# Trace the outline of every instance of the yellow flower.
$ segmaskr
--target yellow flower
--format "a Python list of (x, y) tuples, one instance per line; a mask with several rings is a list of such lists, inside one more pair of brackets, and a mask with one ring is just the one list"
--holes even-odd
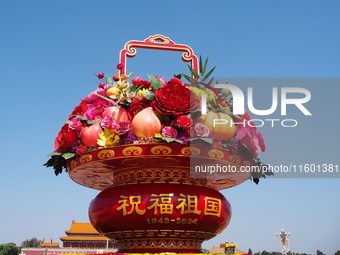
[(160, 133), (157, 133), (153, 136), (156, 138), (162, 138), (164, 136)]
[(112, 87), (108, 89), (107, 92), (107, 97), (108, 97), (115, 100), (116, 99), (120, 99), (122, 97), (122, 93), (121, 89), (120, 89), (117, 87)]
[(119, 144), (120, 140), (120, 138), (117, 132), (113, 129), (104, 128), (104, 132), (103, 130), (99, 135), (99, 139), (97, 140), (97, 144), (102, 147), (111, 147)]
[(139, 97), (144, 98), (145, 98), (144, 94), (150, 90), (150, 89), (143, 88), (139, 90), (138, 91), (137, 93)]

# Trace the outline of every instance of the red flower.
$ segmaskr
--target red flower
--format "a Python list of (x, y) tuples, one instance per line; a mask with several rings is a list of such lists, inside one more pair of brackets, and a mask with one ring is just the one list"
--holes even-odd
[(142, 110), (150, 106), (150, 101), (145, 99), (141, 99), (134, 97), (128, 109), (127, 110), (129, 119), (132, 120), (136, 114), (140, 112)]
[(184, 115), (179, 117), (175, 120), (174, 125), (178, 126), (179, 127), (185, 131), (188, 131), (192, 125), (193, 124), (193, 120), (191, 118)]
[(83, 100), (79, 105), (75, 107), (73, 111), (71, 112), (69, 116), (76, 115), (83, 115), (85, 111), (86, 112), (88, 108), (88, 106)]
[(76, 154), (80, 156), (81, 155), (85, 153), (86, 151), (87, 153), (87, 146), (86, 146), (82, 144), (78, 146), (76, 150)]
[(177, 78), (171, 78), (169, 82), (169, 85), (182, 85), (183, 84), (182, 80), (181, 80)]
[(146, 80), (142, 80), (144, 79), (140, 76), (135, 76), (137, 77), (134, 77), (131, 81), (134, 86), (139, 87), (146, 88), (150, 88), (151, 84), (150, 81)]
[(78, 139), (78, 135), (76, 131), (69, 128), (69, 124), (65, 124), (62, 128), (58, 134), (57, 138), (56, 138), (54, 143), (55, 151), (58, 152), (64, 152), (69, 150), (72, 144), (73, 145)]
[(163, 115), (178, 117), (182, 115), (187, 115), (190, 111), (190, 98), (191, 92), (188, 86), (184, 85), (181, 80), (176, 78), (172, 78), (168, 84), (156, 90), (154, 94), (154, 100), (152, 103), (152, 107), (158, 112)]

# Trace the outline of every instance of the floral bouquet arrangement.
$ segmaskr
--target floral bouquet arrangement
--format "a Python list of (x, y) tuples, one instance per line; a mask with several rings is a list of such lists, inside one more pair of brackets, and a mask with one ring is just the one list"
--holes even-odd
[[(161, 143), (174, 143), (189, 144), (193, 141), (201, 141), (215, 148), (230, 150), (231, 153), (245, 156), (253, 160), (254, 164), (262, 165), (258, 158), (258, 153), (266, 149), (264, 139), (254, 125), (240, 125), (236, 123), (246, 123), (251, 120), (248, 114), (237, 116), (232, 114), (233, 103), (229, 89), (216, 89), (212, 87), (213, 78), (209, 78), (216, 67), (207, 72), (208, 58), (203, 62), (200, 56), (200, 72), (196, 72), (188, 65), (191, 75), (177, 75), (167, 81), (161, 76), (148, 75), (148, 80), (139, 76), (131, 77), (132, 73), (128, 74), (120, 74), (121, 65), (117, 65), (117, 73), (112, 77), (106, 76), (101, 71), (97, 76), (100, 81), (99, 87), (81, 100), (79, 105), (75, 107), (62, 127), (54, 142), (54, 152), (49, 154), (50, 158), (44, 165), (48, 167), (53, 167), (56, 175), (62, 172), (66, 167), (67, 160), (81, 155), (92, 150), (132, 144)], [(201, 113), (201, 97), (205, 93), (208, 111), (205, 115)], [(228, 120), (229, 125), (214, 125), (214, 119), (223, 119)], [(269, 173), (256, 173), (251, 177), (257, 184), (260, 177), (264, 177)], [(183, 76), (189, 84), (182, 80)]]

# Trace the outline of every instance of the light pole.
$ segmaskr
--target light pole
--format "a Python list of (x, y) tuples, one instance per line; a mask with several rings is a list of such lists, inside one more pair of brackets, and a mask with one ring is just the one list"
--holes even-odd
[(276, 236), (278, 236), (280, 240), (280, 244), (282, 252), (283, 255), (286, 255), (288, 253), (289, 249), (289, 242), (288, 238), (290, 235), (290, 233), (285, 232), (283, 228), (280, 233), (276, 233)]

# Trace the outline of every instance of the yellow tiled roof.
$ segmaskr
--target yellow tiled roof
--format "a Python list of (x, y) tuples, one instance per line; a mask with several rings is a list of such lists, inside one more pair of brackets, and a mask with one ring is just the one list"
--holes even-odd
[(74, 221), (76, 220), (72, 220), (71, 226), (70, 230), (66, 230), (65, 232), (67, 235), (80, 234), (97, 234), (99, 235), (98, 231), (93, 227), (91, 223), (79, 222)]
[[(221, 246), (219, 247), (217, 247), (213, 246), (213, 248), (208, 252), (211, 254), (224, 254), (225, 252), (225, 244), (223, 243), (219, 245)], [(247, 253), (240, 250), (236, 247), (235, 248), (235, 254), (245, 254)]]
[(59, 243), (57, 242), (41, 242), (40, 245), (40, 247), (59, 247)]
[(107, 241), (107, 238), (103, 236), (67, 236), (65, 237), (61, 237), (59, 238), (63, 241)]

